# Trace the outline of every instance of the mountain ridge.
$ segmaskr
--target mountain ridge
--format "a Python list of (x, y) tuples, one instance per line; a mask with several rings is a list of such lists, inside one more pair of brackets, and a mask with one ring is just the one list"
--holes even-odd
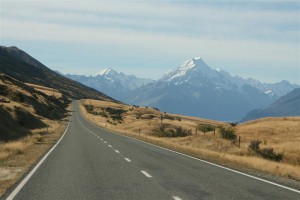
[(0, 72), (12, 77), (18, 80), (26, 83), (30, 83), (44, 86), (57, 89), (63, 94), (70, 98), (75, 99), (81, 99), (85, 98), (100, 99), (98, 100), (105, 99), (115, 101), (115, 100), (104, 94), (92, 88), (90, 88), (82, 84), (69, 79), (50, 69), (34, 58), (22, 50), (16, 47), (10, 47), (0, 46)]
[(295, 89), (287, 94), (281, 97), (269, 106), (268, 108), (264, 109), (259, 109), (253, 110), (247, 113), (245, 117), (240, 121), (243, 122), (258, 119), (258, 118), (271, 117), (277, 117), (296, 116), (300, 116), (300, 87)]
[(76, 75), (66, 74), (65, 76), (71, 79), (79, 82), (83, 84), (96, 89), (112, 97), (121, 101), (123, 101), (130, 92), (149, 83), (153, 82), (154, 81), (150, 79), (138, 78), (134, 75), (127, 75), (122, 72), (118, 72), (114, 70), (111, 68), (105, 68), (105, 69), (94, 75), (87, 76), (81, 75)]

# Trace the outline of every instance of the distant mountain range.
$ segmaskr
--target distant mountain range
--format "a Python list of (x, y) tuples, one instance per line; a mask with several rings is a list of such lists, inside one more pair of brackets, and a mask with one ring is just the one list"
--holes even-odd
[(106, 69), (93, 76), (75, 75), (68, 74), (66, 75), (65, 76), (71, 79), (93, 88), (106, 94), (114, 98), (119, 100), (124, 101), (128, 95), (130, 93), (136, 89), (141, 87), (149, 83), (153, 83), (154, 81), (149, 79), (137, 78), (136, 76), (132, 75), (126, 75), (123, 73), (116, 72), (116, 71), (110, 68), (106, 68)]
[(215, 69), (210, 68), (201, 58), (193, 58), (184, 62), (176, 69), (166, 74), (160, 79), (156, 81), (138, 78), (132, 75), (126, 75), (115, 71), (109, 68), (94, 76), (70, 75), (66, 76), (105, 93), (117, 99), (126, 103), (147, 106), (157, 107), (163, 111), (218, 120), (227, 121), (238, 121), (244, 117), (249, 111), (259, 108), (265, 108), (276, 100), (299, 86), (291, 84), (287, 81), (283, 81), (273, 84), (263, 83), (254, 79), (245, 79), (238, 76), (232, 76), (227, 72), (223, 70)]
[(265, 117), (269, 117), (290, 116), (300, 116), (300, 88), (296, 88), (296, 89), (281, 97), (267, 108), (265, 109), (257, 109), (250, 112), (240, 121), (246, 121)]

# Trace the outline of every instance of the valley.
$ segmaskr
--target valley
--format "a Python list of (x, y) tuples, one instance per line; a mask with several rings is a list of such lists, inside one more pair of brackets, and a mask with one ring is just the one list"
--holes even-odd
[[(234, 76), (224, 70), (218, 69), (214, 69), (206, 64), (202, 58), (197, 57), (186, 60), (181, 65), (170, 72), (163, 75), (157, 81), (139, 78), (133, 75), (127, 75), (121, 72), (108, 68), (97, 74), (92, 76), (76, 75), (67, 74), (66, 77), (98, 90), (122, 102), (134, 105), (156, 107), (163, 111), (185, 115), (211, 119), (220, 121), (235, 122), (259, 118), (259, 114), (253, 114), (248, 117), (247, 114), (253, 110), (258, 109), (265, 109), (281, 97), (299, 87), (299, 85), (289, 83), (288, 81), (283, 81), (275, 83), (264, 83), (258, 80), (251, 78), (243, 78), (238, 76)], [(273, 116), (280, 116), (280, 114), (274, 115), (272, 112), (262, 115), (262, 117)], [(284, 116), (294, 116), (288, 110)], [(300, 111), (299, 105), (296, 109), (299, 114)]]

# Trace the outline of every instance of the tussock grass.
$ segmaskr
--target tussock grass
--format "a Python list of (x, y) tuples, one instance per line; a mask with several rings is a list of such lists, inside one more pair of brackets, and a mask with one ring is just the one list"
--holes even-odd
[[(166, 114), (152, 108), (140, 107), (135, 107), (128, 105), (92, 100), (82, 100), (80, 106), (80, 110), (86, 118), (100, 126), (117, 132), (135, 137), (182, 152), (220, 163), (229, 163), (230, 166), (234, 166), (238, 168), (244, 167), (270, 173), (281, 176), (294, 179), (300, 181), (300, 175), (300, 117), (272, 118), (253, 121), (235, 126), (237, 136), (241, 136), (240, 148), (236, 142), (223, 139), (218, 132), (210, 131), (205, 133), (195, 129), (201, 124), (207, 124), (217, 126), (230, 127), (230, 125), (216, 121), (166, 113), (173, 118), (181, 120), (163, 119), (163, 125), (166, 127), (181, 127), (192, 132), (191, 136), (175, 138), (156, 137), (152, 136), (153, 130), (161, 127), (161, 121), (160, 116)], [(250, 142), (255, 139), (263, 141), (260, 148), (273, 148), (275, 152), (284, 154), (283, 161), (280, 163), (264, 159), (255, 154), (248, 149)], [(95, 111), (101, 111), (107, 107), (111, 107), (128, 111), (122, 115), (124, 121), (121, 123), (109, 123), (110, 119), (104, 117), (99, 115), (94, 115), (87, 112), (83, 105), (93, 105)], [(150, 114), (152, 117), (145, 117)]]
[(9, 157), (9, 156), (23, 154), (26, 149), (32, 145), (32, 140), (30, 136), (28, 136), (19, 140), (5, 143), (0, 143), (0, 157), (1, 159), (5, 159)]
[(43, 93), (49, 96), (56, 96), (54, 97), (58, 98), (62, 97), (62, 94), (56, 89), (51, 88), (39, 85), (28, 83), (25, 84), (34, 88), (34, 89)]

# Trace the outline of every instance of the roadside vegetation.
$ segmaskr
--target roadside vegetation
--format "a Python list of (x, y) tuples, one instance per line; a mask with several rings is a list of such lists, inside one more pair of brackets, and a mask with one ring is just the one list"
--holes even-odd
[[(31, 84), (29, 85), (23, 83), (6, 75), (0, 74), (0, 99), (3, 99), (0, 102), (0, 197), (4, 194), (7, 189), (17, 182), (20, 177), (46, 152), (61, 136), (66, 126), (69, 115), (70, 105), (71, 101), (64, 96), (53, 89)], [(35, 87), (39, 88), (36, 91)]]
[[(83, 100), (80, 105), (82, 114), (91, 121), (100, 126), (153, 143), (219, 163), (239, 168), (248, 168), (270, 173), (300, 181), (300, 178), (300, 121), (300, 117), (272, 118), (253, 121), (244, 124), (230, 123), (226, 123), (198, 118), (184, 116), (161, 112), (157, 108), (133, 106), (102, 101), (90, 100)], [(119, 114), (123, 121), (114, 121), (114, 123), (108, 123), (108, 120), (112, 122), (111, 114), (106, 109), (124, 110)], [(87, 105), (93, 105), (93, 112), (103, 112), (107, 115), (96, 115), (86, 109)]]

